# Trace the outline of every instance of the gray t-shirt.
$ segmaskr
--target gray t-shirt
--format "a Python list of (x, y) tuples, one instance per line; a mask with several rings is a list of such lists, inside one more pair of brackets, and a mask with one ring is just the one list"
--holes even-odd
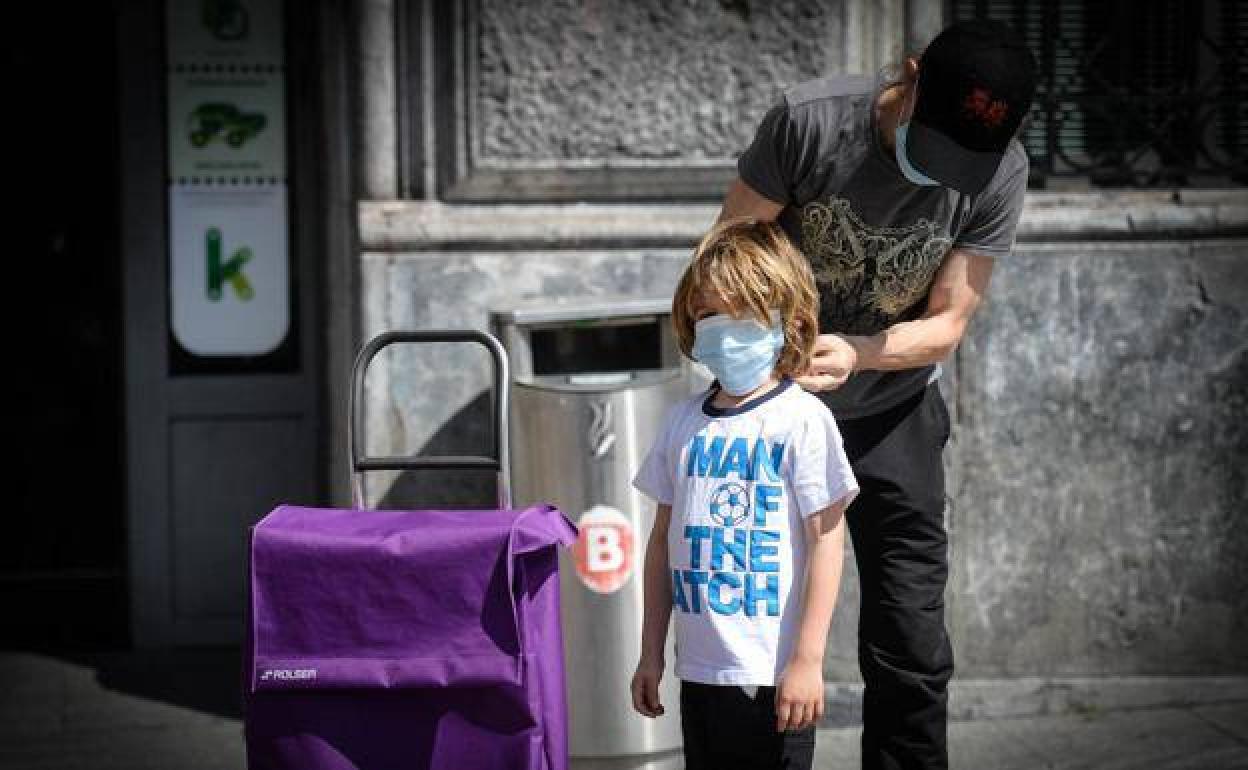
[[(737, 161), (741, 180), (762, 195), (784, 206), (778, 221), (811, 262), (821, 298), (820, 332), (873, 335), (896, 323), (922, 316), (933, 277), (952, 246), (995, 257), (1006, 256), (1012, 249), (1028, 176), (1028, 159), (1019, 141), (1013, 139), (995, 175), (980, 194), (970, 197), (948, 188), (914, 185), (903, 176), (892, 153), (881, 145), (873, 107), (885, 82), (872, 77), (830, 77), (799, 84), (786, 92), (781, 103), (766, 113), (753, 141)], [(893, 372), (857, 371), (839, 390), (818, 394), (838, 418), (853, 418), (881, 412), (920, 390), (939, 374), (936, 366)]]

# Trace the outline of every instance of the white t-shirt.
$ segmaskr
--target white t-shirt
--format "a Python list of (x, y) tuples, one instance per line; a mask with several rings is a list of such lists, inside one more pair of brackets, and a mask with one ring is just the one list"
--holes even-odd
[(676, 675), (681, 679), (710, 684), (773, 685), (790, 657), (800, 618), (805, 559), (804, 518), (840, 501), (847, 506), (858, 490), (833, 414), (815, 397), (787, 379), (759, 399), (728, 410), (711, 406), (714, 388), (671, 407), (664, 426), (633, 482), (636, 488), (659, 503), (672, 505), (668, 541), (676, 641)]

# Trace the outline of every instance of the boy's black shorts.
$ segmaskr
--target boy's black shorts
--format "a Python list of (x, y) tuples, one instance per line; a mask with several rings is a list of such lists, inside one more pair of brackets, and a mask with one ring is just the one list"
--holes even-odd
[(776, 732), (775, 687), (759, 687), (753, 699), (738, 685), (711, 685), (687, 681), (681, 681), (680, 703), (686, 770), (809, 770), (813, 763), (815, 743), (815, 727), (780, 733)]

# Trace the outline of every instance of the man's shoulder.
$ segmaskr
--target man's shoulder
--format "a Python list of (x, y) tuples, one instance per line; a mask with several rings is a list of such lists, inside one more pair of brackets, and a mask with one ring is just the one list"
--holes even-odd
[(1023, 144), (1016, 138), (1012, 138), (1009, 143), (996, 171), (976, 200), (991, 201), (1004, 195), (1008, 197), (1013, 192), (1019, 194), (1025, 189), (1029, 170), (1029, 158)]
[(791, 109), (838, 102), (857, 97), (866, 97), (871, 95), (875, 88), (875, 79), (869, 76), (857, 75), (833, 75), (802, 82), (784, 90), (784, 103)]
[(1021, 171), (1025, 174), (1029, 169), (1029, 158), (1023, 143), (1016, 137), (1010, 140), (1002, 160), (1001, 166), (1011, 177)]
[(870, 107), (877, 83), (874, 78), (863, 76), (830, 76), (798, 84), (785, 91), (782, 103), (788, 125), (820, 162), (832, 156), (846, 142), (856, 143), (864, 147), (868, 146), (865, 140), (870, 122)]

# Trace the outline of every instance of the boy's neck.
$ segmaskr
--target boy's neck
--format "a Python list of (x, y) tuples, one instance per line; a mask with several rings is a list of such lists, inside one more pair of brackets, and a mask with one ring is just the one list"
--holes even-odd
[(722, 409), (730, 409), (735, 408), (764, 395), (779, 385), (780, 379), (773, 374), (763, 383), (756, 388), (744, 394), (734, 395), (727, 392), (720, 385), (711, 402), (712, 406)]

